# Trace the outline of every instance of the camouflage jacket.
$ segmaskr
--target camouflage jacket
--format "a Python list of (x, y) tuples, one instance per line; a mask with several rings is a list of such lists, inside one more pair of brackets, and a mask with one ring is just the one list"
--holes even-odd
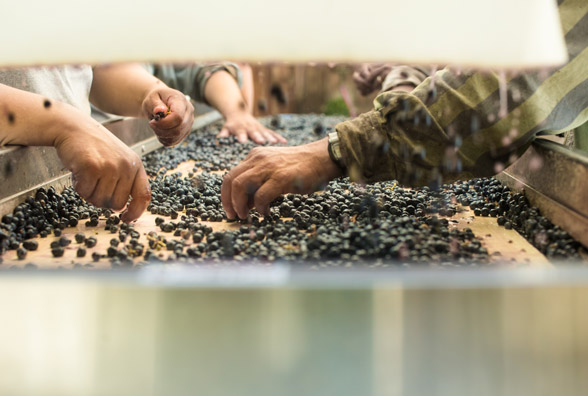
[(552, 70), (501, 75), (490, 72), (457, 72), (448, 68), (438, 71), (426, 79), (411, 92), (393, 91), (381, 93), (374, 101), (375, 109), (353, 120), (338, 124), (336, 128), (341, 142), (341, 152), (350, 177), (354, 180), (369, 182), (394, 178), (404, 185), (435, 185), (460, 179), (494, 175), (516, 160), (528, 147), (537, 134), (564, 132), (580, 126), (588, 120), (588, 2), (584, 0), (560, 0), (559, 11), (569, 56), (569, 63)]

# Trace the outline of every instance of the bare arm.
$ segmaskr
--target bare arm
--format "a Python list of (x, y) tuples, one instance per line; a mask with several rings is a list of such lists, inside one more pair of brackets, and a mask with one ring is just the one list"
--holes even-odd
[(208, 80), (205, 89), (205, 95), (206, 101), (220, 112), (224, 117), (226, 122), (218, 137), (226, 137), (232, 134), (236, 136), (241, 143), (245, 143), (249, 137), (258, 144), (262, 144), (266, 142), (273, 143), (285, 143), (286, 141), (282, 136), (260, 124), (251, 114), (239, 88), (233, 77), (225, 71), (216, 71)]
[(70, 111), (78, 112), (77, 109), (59, 102), (52, 101), (42, 96), (0, 84), (0, 107), (1, 111), (0, 120), (0, 146), (9, 145), (19, 145), (28, 146), (32, 145), (47, 146), (53, 146), (62, 131), (60, 125), (68, 121), (67, 116)]
[(150, 198), (150, 190), (148, 180), (140, 158), (122, 142), (89, 116), (70, 105), (48, 99), (42, 96), (13, 88), (0, 84), (0, 108), (4, 110), (0, 118), (0, 141), (1, 145), (54, 146), (64, 166), (72, 172), (75, 187), (80, 196), (97, 206), (121, 210), (126, 206), (130, 195), (133, 199), (122, 215), (123, 221), (132, 221), (139, 217), (148, 205)]
[(161, 87), (165, 87), (165, 84), (149, 73), (140, 64), (126, 64), (102, 65), (93, 67), (93, 72), (94, 76), (90, 94), (90, 100), (94, 105), (107, 112), (124, 116), (139, 117), (145, 116), (142, 105), (145, 98), (151, 90)]
[[(172, 147), (182, 141), (189, 133), (193, 124), (194, 110), (192, 105), (181, 92), (171, 88), (149, 73), (140, 64), (118, 64), (114, 65), (102, 65), (94, 67), (94, 77), (89, 98), (93, 104), (105, 111), (121, 115), (137, 117), (144, 117), (150, 120), (150, 126), (154, 131), (163, 145)], [(164, 118), (154, 116), (159, 113), (164, 113)]]
[(241, 70), (242, 74), (242, 80), (241, 91), (247, 105), (248, 111), (253, 115), (254, 102), (254, 95), (253, 74), (252, 69), (250, 65), (242, 62), (239, 66)]
[(218, 71), (210, 76), (205, 87), (205, 98), (208, 103), (214, 107), (226, 117), (236, 113), (247, 112), (247, 105), (237, 84), (233, 77), (227, 71)]

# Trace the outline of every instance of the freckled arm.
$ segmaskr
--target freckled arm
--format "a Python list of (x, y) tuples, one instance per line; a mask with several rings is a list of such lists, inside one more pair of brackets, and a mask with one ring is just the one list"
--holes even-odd
[(46, 97), (0, 84), (0, 145), (47, 146), (53, 146), (56, 139), (63, 130), (63, 126), (69, 124), (71, 119), (77, 116), (84, 116), (81, 112), (72, 106), (61, 102), (48, 100)]

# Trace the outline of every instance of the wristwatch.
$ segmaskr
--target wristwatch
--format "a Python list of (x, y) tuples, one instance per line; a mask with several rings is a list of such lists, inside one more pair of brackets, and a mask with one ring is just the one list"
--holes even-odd
[(345, 170), (345, 166), (342, 160), (340, 145), (340, 141), (337, 132), (331, 132), (328, 136), (328, 152), (331, 159), (337, 166), (344, 170)]

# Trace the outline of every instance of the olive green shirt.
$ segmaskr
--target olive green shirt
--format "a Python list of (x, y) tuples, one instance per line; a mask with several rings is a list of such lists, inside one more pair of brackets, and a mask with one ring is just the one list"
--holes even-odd
[(394, 91), (381, 93), (375, 100), (374, 110), (337, 126), (343, 161), (352, 180), (369, 182), (394, 178), (404, 185), (437, 185), (455, 180), (495, 175), (519, 158), (538, 134), (564, 132), (575, 128), (588, 121), (588, 0), (564, 0), (559, 3), (559, 12), (570, 61), (559, 68), (551, 70), (501, 75), (490, 72), (458, 72), (445, 68), (428, 77), (411, 92)]

